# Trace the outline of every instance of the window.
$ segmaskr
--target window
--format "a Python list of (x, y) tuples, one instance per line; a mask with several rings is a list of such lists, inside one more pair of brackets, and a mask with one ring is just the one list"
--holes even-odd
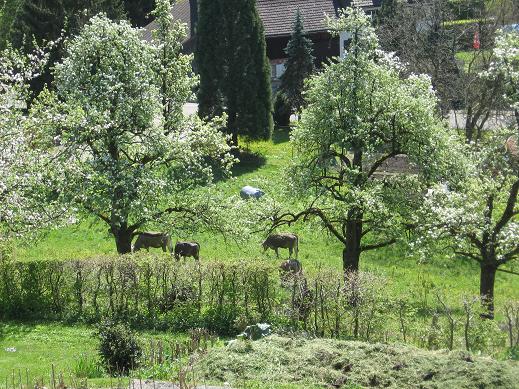
[(281, 64), (277, 64), (276, 67), (276, 78), (279, 78), (284, 74), (285, 70), (285, 64), (283, 63)]
[(348, 32), (343, 32), (341, 33), (340, 34), (340, 58), (344, 58), (345, 55), (351, 44), (352, 38), (351, 34)]

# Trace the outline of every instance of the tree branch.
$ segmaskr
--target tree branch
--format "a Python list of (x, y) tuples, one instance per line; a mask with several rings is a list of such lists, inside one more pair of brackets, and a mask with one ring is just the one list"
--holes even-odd
[(496, 236), (514, 215), (515, 214), (514, 209), (517, 201), (517, 197), (519, 190), (519, 180), (515, 181), (510, 190), (509, 196), (508, 198), (507, 205), (499, 221), (497, 222), (493, 232), (493, 240)]
[(399, 154), (400, 154), (399, 150), (395, 150), (381, 158), (374, 163), (371, 167), (367, 175), (369, 177), (371, 177), (382, 164), (382, 163), (391, 158)]
[(367, 251), (376, 249), (388, 246), (392, 244), (396, 243), (396, 239), (394, 238), (387, 241), (375, 244), (361, 246), (360, 250), (363, 252), (363, 251)]
[(317, 208), (312, 207), (296, 214), (289, 212), (283, 213), (282, 215), (274, 217), (272, 225), (269, 232), (273, 231), (276, 228), (283, 225), (290, 225), (296, 222), (303, 217), (303, 220), (310, 216), (316, 216), (324, 223), (326, 228), (339, 240), (344, 244), (346, 244), (346, 240), (342, 234), (335, 228), (330, 220), (326, 216), (323, 211)]
[(455, 251), (454, 251), (456, 255), (460, 255), (474, 260), (479, 263), (481, 263), (481, 259), (477, 256), (473, 254), (465, 252)]
[(167, 214), (184, 212), (185, 213), (193, 215), (196, 215), (196, 212), (190, 209), (182, 207), (171, 207), (156, 213), (149, 218), (145, 219), (141, 219), (141, 220), (128, 227), (129, 230), (136, 230), (142, 226), (144, 224), (150, 221), (159, 219), (161, 217)]

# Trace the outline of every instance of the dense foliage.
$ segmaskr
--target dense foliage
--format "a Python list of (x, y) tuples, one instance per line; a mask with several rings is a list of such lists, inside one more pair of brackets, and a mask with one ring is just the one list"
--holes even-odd
[(47, 167), (53, 163), (49, 155), (42, 154), (35, 148), (41, 141), (33, 131), (33, 124), (24, 113), (26, 99), (29, 94), (29, 83), (46, 64), (48, 57), (48, 50), (38, 48), (28, 57), (9, 47), (1, 52), (0, 57), (0, 244), (7, 239), (14, 237), (33, 236), (39, 229), (63, 220), (65, 213), (61, 206), (58, 193), (54, 192), (50, 184), (60, 179)]
[[(281, 282), (277, 266), (260, 261), (222, 262), (175, 262), (166, 257), (143, 256), (133, 257), (93, 258), (81, 261), (0, 262), (0, 316), (2, 320), (15, 319), (64, 320), (71, 323), (83, 322), (98, 323), (105, 318), (129, 323), (133, 327), (178, 332), (196, 328), (204, 328), (219, 335), (234, 336), (251, 323), (267, 322), (272, 324), (276, 331), (304, 331), (318, 337), (352, 338), (371, 341), (402, 342), (430, 349), (465, 349), (495, 352), (514, 345), (519, 337), (518, 329), (514, 324), (518, 318), (517, 305), (504, 303), (498, 312), (501, 317), (509, 318), (511, 325), (480, 319), (478, 315), (481, 311), (478, 299), (453, 297), (449, 292), (420, 283), (409, 285), (404, 294), (397, 294), (389, 285), (390, 280), (364, 272), (353, 274), (346, 278), (340, 270), (323, 269), (305, 277), (288, 278)], [(507, 332), (499, 329), (500, 324)]]
[[(378, 42), (369, 18), (361, 10), (349, 9), (332, 25), (335, 31), (351, 31), (352, 42), (344, 59), (326, 66), (321, 73), (311, 78), (306, 96), (308, 106), (302, 110), (300, 124), (293, 130), (291, 141), (296, 151), (294, 162), (287, 175), (291, 193), (299, 195), (304, 202), (304, 208), (298, 212), (278, 212), (273, 226), (290, 224), (299, 220), (317, 219), (326, 230), (344, 245), (343, 266), (345, 271), (358, 270), (361, 253), (394, 243), (407, 223), (426, 182), (440, 180), (452, 166), (456, 142), (442, 124), (436, 114), (436, 97), (427, 76), (401, 76), (402, 66), (396, 58), (378, 50)], [(410, 163), (405, 174), (380, 176), (377, 169), (386, 161), (403, 154)], [(411, 174), (414, 165), (417, 174)]]
[(515, 30), (510, 31), (500, 30), (497, 35), (493, 52), (493, 59), (485, 75), (489, 78), (491, 82), (503, 84), (503, 93), (505, 102), (508, 104), (509, 108), (515, 112), (516, 122), (517, 127), (519, 128), (519, 32)]
[(116, 376), (127, 373), (137, 367), (142, 351), (135, 334), (128, 326), (120, 323), (114, 323), (110, 321), (104, 321), (99, 325), (98, 332), (98, 336), (100, 341), (99, 348), (99, 354), (104, 364), (107, 371)]
[(224, 99), (222, 87), (223, 78), (225, 77), (225, 70), (224, 65), (225, 61), (224, 54), (223, 26), (224, 16), (221, 1), (209, 0), (199, 0), (199, 18), (196, 39), (195, 61), (197, 70), (200, 76), (200, 82), (197, 96), (199, 116), (203, 118), (211, 118), (219, 116), (224, 112)]
[(217, 114), (224, 108), (228, 118), (227, 128), (233, 139), (233, 144), (238, 145), (238, 135), (251, 139), (269, 139), (273, 128), (271, 87), (270, 83), (271, 73), (269, 62), (266, 53), (266, 45), (263, 26), (255, 6), (255, 0), (237, 0), (223, 1), (200, 1), (200, 17), (197, 44), (197, 62), (201, 80), (201, 86), (199, 94), (201, 118)]
[[(519, 156), (517, 148), (517, 129), (512, 130), (495, 130), (477, 144), (468, 145), (466, 153), (471, 168), (454, 189), (445, 191), (437, 190), (430, 193), (424, 208), (424, 214), (420, 215), (425, 240), (437, 241), (443, 237), (450, 237), (448, 241), (457, 255), (477, 261), (480, 266), (480, 294), (487, 308), (489, 317), (493, 317), (495, 273), (505, 265), (517, 260), (519, 249), (517, 242), (519, 232), (517, 199), (519, 191)], [(501, 32), (496, 39), (493, 59), (488, 71), (481, 76), (503, 85), (504, 99), (517, 116), (519, 68), (519, 58), (518, 54), (519, 34), (514, 32)]]
[[(78, 33), (91, 17), (101, 12), (105, 13), (109, 17), (115, 20), (125, 19), (124, 8), (119, 0), (114, 1), (110, 0), (55, 0), (42, 2), (33, 0), (20, 0), (15, 12), (11, 15), (13, 24), (5, 26), (6, 32), (5, 39), (15, 47), (21, 49), (28, 54), (36, 45), (42, 45), (48, 42), (60, 40), (62, 36), (69, 36)], [(61, 45), (54, 45), (48, 64), (37, 78), (31, 81), (32, 98), (42, 91), (45, 86), (50, 87), (53, 78), (51, 67), (61, 59), (64, 53)]]
[(192, 76), (189, 57), (180, 53), (183, 27), (173, 24), (169, 12), (169, 0), (163, 0), (158, 7), (160, 28), (151, 45), (142, 40), (139, 31), (134, 29), (126, 22), (115, 23), (103, 16), (94, 17), (79, 35), (67, 42), (65, 59), (56, 66), (55, 77), (56, 94), (44, 93), (33, 107), (32, 116), (43, 136), (59, 142), (54, 166), (66, 178), (57, 189), (64, 196), (66, 205), (77, 209), (80, 214), (93, 215), (106, 223), (114, 237), (119, 254), (130, 252), (133, 234), (148, 223), (162, 220), (173, 214), (196, 219), (202, 216), (194, 210), (197, 201), (191, 193), (198, 187), (210, 184), (216, 171), (226, 172), (232, 163), (226, 138), (217, 130), (222, 126), (222, 121), (203, 122), (194, 117), (185, 118), (181, 108), (189, 97), (195, 81)]

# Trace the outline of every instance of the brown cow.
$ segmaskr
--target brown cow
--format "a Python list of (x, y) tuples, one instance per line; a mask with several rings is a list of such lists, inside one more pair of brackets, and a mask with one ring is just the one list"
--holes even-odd
[(179, 260), (181, 255), (185, 261), (185, 257), (194, 257), (197, 261), (199, 260), (200, 244), (196, 242), (177, 242), (175, 246), (174, 253), (176, 260)]
[(262, 244), (264, 251), (265, 251), (269, 248), (274, 250), (276, 252), (276, 256), (279, 258), (278, 248), (287, 248), (289, 251), (289, 258), (291, 258), (293, 252), (295, 252), (295, 257), (298, 258), (298, 235), (291, 233), (277, 233), (275, 234), (270, 234), (267, 238)]
[(137, 252), (143, 248), (147, 250), (151, 247), (152, 248), (162, 248), (163, 252), (169, 251), (171, 254), (173, 251), (172, 241), (170, 235), (166, 233), (156, 232), (142, 232), (144, 233), (139, 233), (136, 241), (132, 251)]
[(296, 259), (289, 259), (287, 260), (282, 262), (280, 266), (280, 270), (286, 274), (300, 274), (302, 271), (302, 266), (300, 262)]

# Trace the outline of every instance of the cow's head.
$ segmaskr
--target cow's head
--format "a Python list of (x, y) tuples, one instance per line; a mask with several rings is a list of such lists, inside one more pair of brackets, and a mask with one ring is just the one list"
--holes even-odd
[(262, 244), (262, 245), (264, 252), (268, 249), (269, 245), (268, 247), (267, 240), (265, 240)]

